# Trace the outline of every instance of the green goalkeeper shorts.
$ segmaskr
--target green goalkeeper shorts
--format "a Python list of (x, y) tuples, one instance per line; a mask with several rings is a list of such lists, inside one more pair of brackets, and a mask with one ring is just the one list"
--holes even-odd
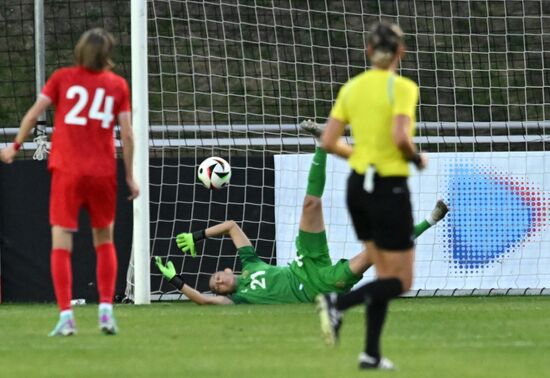
[(342, 259), (333, 265), (329, 254), (328, 244), (325, 232), (315, 233), (307, 232), (300, 230), (296, 239), (297, 257), (290, 267), (307, 289), (308, 293), (313, 297), (319, 293), (338, 292), (343, 292), (348, 291), (362, 278), (357, 276), (350, 270), (348, 259)]

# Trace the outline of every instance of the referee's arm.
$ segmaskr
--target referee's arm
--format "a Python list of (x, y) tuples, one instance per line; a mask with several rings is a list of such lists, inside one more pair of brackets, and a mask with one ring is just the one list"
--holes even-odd
[(333, 117), (329, 117), (327, 124), (325, 128), (321, 137), (321, 147), (326, 151), (334, 154), (347, 160), (351, 155), (353, 151), (352, 147), (343, 141), (341, 138), (344, 133), (345, 129), (346, 123), (343, 122)]
[(395, 144), (398, 148), (404, 155), (407, 160), (410, 160), (416, 153), (416, 149), (414, 145), (410, 136), (411, 120), (410, 116), (404, 115), (396, 115), (394, 118), (393, 136), (393, 140)]
[(418, 153), (412, 139), (410, 131), (412, 122), (410, 117), (407, 115), (396, 115), (394, 118), (394, 125), (392, 134), (393, 140), (397, 147), (403, 154), (406, 160), (413, 162), (419, 170), (424, 169), (427, 165), (426, 155)]

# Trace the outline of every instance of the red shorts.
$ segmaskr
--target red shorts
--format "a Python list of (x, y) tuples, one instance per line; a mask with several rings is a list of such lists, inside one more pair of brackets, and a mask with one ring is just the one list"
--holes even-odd
[(80, 209), (85, 208), (90, 216), (92, 228), (104, 228), (112, 224), (115, 218), (116, 204), (116, 195), (117, 185), (116, 176), (99, 177), (89, 176), (80, 176), (56, 170), (52, 170), (50, 201), (50, 224), (73, 230), (78, 230), (78, 220)]

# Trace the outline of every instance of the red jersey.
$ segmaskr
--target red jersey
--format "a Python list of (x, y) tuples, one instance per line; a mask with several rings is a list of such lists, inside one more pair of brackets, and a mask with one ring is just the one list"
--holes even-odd
[(129, 89), (126, 80), (110, 71), (93, 71), (80, 66), (57, 69), (51, 76), (43, 88), (41, 95), (50, 99), (55, 108), (54, 129), (51, 142), (51, 151), (48, 165), (50, 170), (54, 169), (82, 176), (110, 176), (116, 173), (116, 154), (113, 128), (120, 113), (130, 111)]

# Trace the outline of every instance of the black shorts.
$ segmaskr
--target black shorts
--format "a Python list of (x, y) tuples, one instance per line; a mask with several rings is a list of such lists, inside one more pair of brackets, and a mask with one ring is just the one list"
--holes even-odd
[(352, 171), (348, 180), (347, 193), (347, 204), (357, 236), (362, 241), (373, 241), (379, 248), (396, 251), (409, 249), (414, 246), (413, 237), (413, 221), (409, 190), (406, 177), (381, 177), (375, 174), (374, 179), (374, 190), (369, 194), (363, 187), (365, 176)]

